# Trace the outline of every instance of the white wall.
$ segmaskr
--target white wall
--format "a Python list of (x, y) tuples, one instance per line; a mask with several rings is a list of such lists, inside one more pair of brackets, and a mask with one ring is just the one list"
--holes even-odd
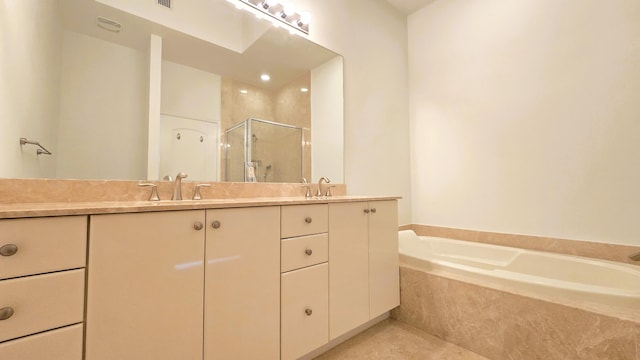
[[(311, 173), (312, 179), (318, 179), (324, 175), (335, 182), (343, 182), (344, 172), (344, 132), (343, 121), (344, 109), (343, 100), (344, 96), (343, 73), (343, 59), (338, 56), (319, 66), (311, 71), (311, 140), (312, 144), (311, 151), (311, 164), (312, 162)], [(334, 105), (339, 104), (343, 106)]]
[[(0, 75), (0, 173), (0, 177), (18, 178), (23, 177), (55, 177), (55, 165), (57, 157), (56, 131), (58, 110), (58, 99), (56, 95), (59, 87), (60, 52), (61, 30), (58, 21), (59, 15), (56, 3), (51, 1), (29, 0), (0, 0)], [(44, 155), (36, 156), (36, 147), (30, 145), (20, 146), (19, 141), (21, 137), (40, 142), (52, 152), (53, 156)]]
[(412, 138), (413, 222), (439, 226), (636, 245), (640, 244), (638, 225), (640, 207), (640, 3), (636, 0), (538, 0), (500, 1), (440, 0), (409, 16), (408, 20), (411, 130)]
[[(221, 76), (173, 62), (163, 60), (161, 72), (161, 96), (160, 109), (161, 113), (160, 136), (160, 166), (158, 178), (163, 178), (166, 173), (173, 177), (177, 172), (185, 172), (189, 174), (189, 180), (196, 181), (219, 181), (220, 177), (219, 161), (220, 157), (219, 139), (221, 116)], [(187, 145), (187, 133), (196, 138), (203, 136), (203, 142), (191, 147)], [(186, 137), (177, 142), (173, 135), (175, 129), (181, 129)]]
[(58, 149), (59, 157), (57, 173), (58, 178), (95, 179), (146, 179), (147, 161), (147, 128), (148, 86), (146, 54), (142, 52), (77, 33), (64, 31), (63, 40), (63, 55), (60, 92), (60, 120), (58, 132)]
[(211, 122), (220, 122), (221, 112), (221, 78), (219, 75), (207, 72), (187, 66), (164, 60), (163, 59), (162, 64), (161, 87), (161, 113)]
[(344, 96), (345, 102), (344, 137), (345, 182), (350, 195), (396, 195), (404, 197), (399, 203), (399, 224), (411, 223), (411, 200), (408, 104), (407, 39), (405, 16), (399, 13), (384, 0), (301, 0), (295, 2), (297, 7), (311, 12), (313, 18), (310, 27), (310, 39), (344, 56)]
[(172, 0), (170, 9), (164, 6), (158, 5), (156, 0), (95, 0), (101, 3), (132, 14), (167, 27), (241, 53), (246, 47), (245, 40), (249, 45), (255, 38), (245, 33), (244, 15), (241, 11), (233, 12), (230, 17), (228, 11), (219, 11), (221, 7), (230, 8), (234, 6), (221, 1), (201, 0)]

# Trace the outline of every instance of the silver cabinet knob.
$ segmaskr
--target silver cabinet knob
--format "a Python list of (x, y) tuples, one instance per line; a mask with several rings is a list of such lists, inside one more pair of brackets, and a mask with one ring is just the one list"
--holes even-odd
[(372, 211), (370, 212), (375, 214), (376, 212), (376, 208), (372, 208), (371, 210)]
[(11, 256), (16, 254), (18, 250), (18, 249), (17, 245), (13, 244), (7, 244), (0, 247), (0, 255), (3, 256)]
[(306, 249), (305, 252), (306, 255), (311, 256), (313, 252), (312, 249)]
[(218, 220), (214, 221), (213, 221), (211, 225), (213, 229), (218, 229), (222, 226), (221, 225), (220, 221), (216, 221)]
[(308, 308), (305, 309), (305, 313), (307, 316), (311, 316), (313, 312), (312, 309)]
[(306, 217), (305, 220), (305, 222), (309, 224), (312, 223), (312, 218), (310, 217)]
[(0, 309), (0, 321), (9, 319), (10, 318), (11, 318), (14, 313), (14, 309), (11, 307), (5, 307)]
[(370, 210), (368, 209), (364, 209), (364, 213), (369, 214), (370, 212)]
[(201, 222), (197, 222), (195, 223), (194, 224), (194, 229), (199, 231), (203, 229), (203, 223)]

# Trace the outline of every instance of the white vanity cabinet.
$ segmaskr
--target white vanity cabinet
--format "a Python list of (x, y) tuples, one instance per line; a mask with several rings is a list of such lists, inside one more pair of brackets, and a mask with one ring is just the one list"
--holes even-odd
[(31, 359), (61, 359), (78, 360), (82, 359), (82, 336), (84, 313), (84, 296), (87, 216), (67, 216), (54, 218), (10, 219), (0, 220), (0, 359), (6, 360)]
[(399, 305), (399, 270), (397, 230), (397, 202), (393, 200), (338, 203), (329, 204), (329, 289), (330, 339), (332, 340)]
[(296, 359), (327, 343), (329, 338), (328, 275), (329, 268), (328, 259), (328, 204), (318, 204), (314, 205), (282, 206), (281, 277), (281, 339), (282, 360)]
[(158, 360), (202, 360), (203, 338), (202, 334), (203, 318), (205, 227), (205, 210), (96, 215), (90, 217), (87, 300), (86, 341), (86, 360), (110, 359), (127, 360), (151, 359)]
[(86, 360), (112, 359), (125, 360), (152, 359), (156, 360), (279, 359), (280, 330), (280, 209), (276, 206), (207, 210), (173, 211), (92, 216), (89, 239), (89, 258), (87, 304)]
[(252, 359), (277, 360), (280, 356), (280, 209), (276, 206), (207, 210), (205, 283), (204, 334), (204, 360)]

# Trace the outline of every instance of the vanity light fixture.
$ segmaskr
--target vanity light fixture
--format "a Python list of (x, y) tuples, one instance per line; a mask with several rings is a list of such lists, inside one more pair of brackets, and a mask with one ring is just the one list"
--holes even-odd
[(286, 27), (293, 34), (296, 30), (308, 35), (309, 31), (309, 24), (311, 20), (311, 16), (309, 12), (297, 12), (295, 6), (292, 2), (281, 3), (277, 0), (226, 0), (232, 3), (238, 8), (247, 10), (251, 12), (259, 18), (263, 15), (276, 26)]

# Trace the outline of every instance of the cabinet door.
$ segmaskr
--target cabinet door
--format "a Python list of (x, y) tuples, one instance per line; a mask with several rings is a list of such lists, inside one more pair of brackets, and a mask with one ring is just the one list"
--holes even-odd
[(222, 359), (279, 359), (280, 327), (280, 207), (258, 207), (250, 208), (207, 210), (207, 225), (205, 291), (204, 356), (205, 360)]
[(327, 262), (317, 265), (281, 274), (282, 294), (282, 360), (293, 360), (327, 343), (328, 339), (328, 267)]
[(330, 339), (332, 340), (369, 320), (369, 284), (368, 215), (365, 211), (369, 208), (367, 202), (355, 202), (353, 203), (338, 203), (329, 205), (329, 302), (330, 324)]
[(375, 201), (369, 203), (370, 212), (369, 221), (369, 281), (370, 303), (370, 319), (378, 316), (399, 305), (399, 271), (398, 238), (397, 201), (391, 200), (389, 201)]
[(104, 215), (91, 216), (90, 221), (86, 331), (86, 360), (112, 359), (197, 360), (202, 359), (202, 345), (204, 230), (198, 230), (196, 224), (204, 224), (205, 211), (172, 211), (168, 212)]

